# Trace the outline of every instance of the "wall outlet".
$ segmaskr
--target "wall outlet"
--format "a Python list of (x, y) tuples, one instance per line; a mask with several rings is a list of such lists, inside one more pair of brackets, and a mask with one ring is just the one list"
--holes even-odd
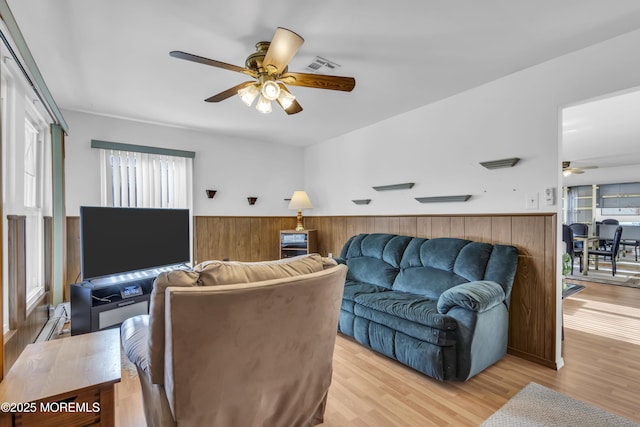
[(526, 196), (526, 209), (537, 209), (538, 207), (538, 193), (536, 192), (534, 193), (527, 193)]

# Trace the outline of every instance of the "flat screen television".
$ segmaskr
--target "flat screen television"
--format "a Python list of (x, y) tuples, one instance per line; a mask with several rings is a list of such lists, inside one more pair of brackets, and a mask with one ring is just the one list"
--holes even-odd
[(106, 276), (190, 262), (190, 232), (189, 209), (118, 208), (81, 206), (80, 211), (80, 230), (81, 274), (84, 281)]

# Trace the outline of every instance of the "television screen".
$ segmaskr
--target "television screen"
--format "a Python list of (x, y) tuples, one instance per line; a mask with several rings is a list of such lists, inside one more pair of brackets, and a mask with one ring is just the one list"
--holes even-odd
[(110, 275), (190, 262), (190, 244), (189, 209), (118, 208), (81, 206), (80, 211), (81, 272), (83, 280), (87, 280)]

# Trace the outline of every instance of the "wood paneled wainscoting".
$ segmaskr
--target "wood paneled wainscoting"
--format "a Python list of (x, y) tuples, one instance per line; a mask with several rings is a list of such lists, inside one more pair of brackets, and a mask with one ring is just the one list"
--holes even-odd
[[(509, 244), (518, 248), (519, 254), (518, 268), (511, 299), (509, 338), (509, 353), (552, 368), (556, 368), (556, 315), (556, 214), (551, 213), (535, 214), (445, 215), (369, 216), (305, 216), (305, 228), (318, 230), (319, 252), (325, 256), (330, 253), (337, 257), (347, 239), (355, 234), (381, 232), (429, 238), (440, 237), (456, 237), (496, 244)], [(194, 262), (225, 258), (242, 261), (257, 261), (279, 258), (279, 230), (295, 228), (295, 217), (243, 217), (199, 216), (194, 218)], [(78, 218), (69, 218), (67, 226), (68, 234), (68, 279), (74, 280), (79, 272)]]

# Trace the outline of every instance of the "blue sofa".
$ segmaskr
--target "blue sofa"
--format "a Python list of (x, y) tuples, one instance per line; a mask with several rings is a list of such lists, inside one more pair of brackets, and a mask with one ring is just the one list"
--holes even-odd
[(518, 260), (518, 250), (512, 246), (476, 242), (455, 238), (437, 238), (429, 239), (389, 234), (360, 234), (350, 238), (344, 246), (337, 261), (349, 267), (344, 290), (339, 323), (339, 331), (354, 338), (360, 343), (436, 379), (465, 381), (502, 358), (507, 348), (510, 297)]

